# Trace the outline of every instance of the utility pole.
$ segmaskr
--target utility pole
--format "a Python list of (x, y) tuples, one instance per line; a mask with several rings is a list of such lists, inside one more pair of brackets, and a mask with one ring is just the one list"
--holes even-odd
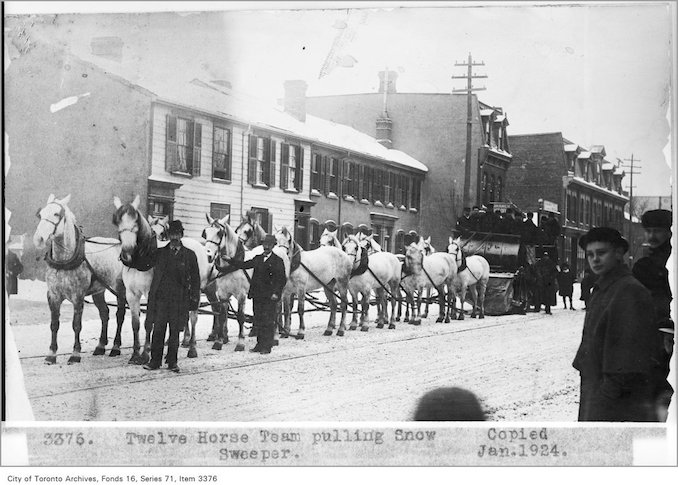
[(629, 253), (630, 254), (635, 257), (633, 245), (634, 241), (633, 226), (634, 207), (633, 202), (633, 190), (635, 187), (633, 184), (633, 175), (641, 173), (634, 171), (634, 168), (641, 168), (634, 165), (642, 160), (634, 159), (633, 153), (630, 159), (625, 159), (623, 160), (630, 163), (630, 173), (629, 200), (629, 232), (628, 237), (630, 246)]
[[(465, 93), (467, 96), (467, 126), (466, 149), (465, 171), (464, 184), (464, 207), (470, 207), (473, 205), (480, 205), (480, 193), (476, 194), (476, 203), (474, 204), (470, 199), (471, 160), (472, 154), (472, 124), (473, 120), (472, 103), (472, 92), (487, 89), (484, 87), (474, 88), (472, 84), (472, 79), (487, 78), (487, 75), (475, 75), (472, 71), (473, 66), (484, 66), (484, 62), (474, 63), (470, 52), (469, 51), (467, 63), (459, 63), (455, 62), (455, 66), (468, 66), (467, 75), (463, 76), (450, 76), (454, 79), (467, 79), (467, 89), (453, 89), (452, 93)], [(478, 177), (480, 177), (481, 166), (478, 166)]]

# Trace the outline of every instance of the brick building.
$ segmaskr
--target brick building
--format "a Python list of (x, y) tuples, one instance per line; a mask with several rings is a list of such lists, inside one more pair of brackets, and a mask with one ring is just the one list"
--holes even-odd
[[(424, 235), (431, 236), (433, 247), (444, 248), (463, 206), (466, 148), (467, 96), (448, 93), (401, 93), (396, 90), (397, 72), (383, 70), (380, 74), (379, 92), (371, 93), (307, 97), (306, 104), (308, 112), (320, 117), (350, 126), (365, 133), (375, 133), (378, 141), (386, 146), (404, 151), (427, 166), (429, 171), (421, 189), (421, 212), (420, 227), (412, 228)], [(503, 110), (480, 102), (473, 95), (471, 182), (469, 187), (471, 199), (486, 203), (505, 200), (506, 174), (512, 160), (506, 129), (508, 121)]]
[[(558, 249), (561, 261), (568, 261), (573, 267), (575, 272), (581, 273), (585, 266), (584, 253), (577, 245), (579, 237), (593, 227), (604, 226), (613, 227), (625, 233), (624, 207), (628, 202), (628, 197), (622, 188), (622, 180), (625, 174), (620, 161), (607, 159), (605, 146), (595, 145), (587, 149), (564, 138), (561, 132), (550, 133), (518, 135), (509, 137), (514, 158), (512, 166), (508, 173), (508, 183), (507, 197), (523, 210), (544, 214), (553, 211), (562, 226), (562, 233), (558, 242)], [(540, 199), (544, 202), (540, 208)]]

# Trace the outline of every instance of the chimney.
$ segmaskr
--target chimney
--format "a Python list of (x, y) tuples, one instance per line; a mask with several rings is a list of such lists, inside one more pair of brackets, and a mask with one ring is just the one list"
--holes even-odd
[(377, 118), (376, 123), (376, 139), (378, 143), (389, 149), (391, 149), (393, 145), (392, 140), (392, 120), (386, 115)]
[(392, 93), (396, 93), (396, 81), (398, 76), (398, 72), (389, 70), (387, 71), (380, 71), (378, 74), (380, 81), (379, 89), (379, 93), (383, 93), (385, 92)]
[(302, 80), (287, 80), (284, 83), (285, 96), (284, 94), (284, 111), (300, 121), (305, 122), (306, 118), (306, 91), (308, 86), (306, 82)]

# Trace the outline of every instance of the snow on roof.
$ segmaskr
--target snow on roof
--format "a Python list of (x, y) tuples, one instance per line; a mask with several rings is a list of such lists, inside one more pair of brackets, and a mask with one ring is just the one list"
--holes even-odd
[(494, 110), (492, 109), (480, 109), (480, 112), (481, 116), (491, 116), (494, 112)]
[(564, 150), (567, 152), (573, 152), (577, 150), (578, 149), (578, 145), (576, 144), (569, 143), (564, 145)]
[(604, 160), (602, 166), (602, 170), (611, 170), (614, 168), (614, 164), (608, 161)]
[(585, 159), (587, 159), (591, 157), (591, 152), (587, 151), (582, 151), (578, 156), (578, 158)]
[(614, 168), (613, 175), (625, 175), (625, 172), (623, 168), (621, 167), (617, 166)]
[(583, 177), (576, 176), (572, 179), (577, 181), (577, 183), (585, 185), (618, 197), (623, 197), (628, 199), (627, 196), (616, 191), (611, 190), (603, 186), (587, 181)]
[(605, 149), (603, 145), (593, 145), (592, 147), (591, 145), (590, 151), (593, 153), (601, 153), (605, 154)]
[(496, 117), (496, 122), (503, 122), (506, 118), (506, 116), (504, 115), (500, 115)]
[(131, 80), (119, 68), (115, 74), (155, 94), (160, 101), (181, 106), (217, 116), (226, 117), (239, 122), (263, 128), (267, 128), (313, 142), (317, 142), (418, 170), (428, 172), (427, 166), (402, 151), (387, 148), (377, 142), (375, 138), (350, 127), (308, 115), (305, 122), (301, 122), (280, 108), (251, 96), (233, 90), (223, 85), (206, 82), (199, 79), (194, 79), (187, 83), (136, 74)]

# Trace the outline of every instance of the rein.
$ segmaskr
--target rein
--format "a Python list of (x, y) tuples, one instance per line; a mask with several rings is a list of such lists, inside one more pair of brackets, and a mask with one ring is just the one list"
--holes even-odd
[(85, 238), (80, 229), (77, 225), (74, 225), (76, 244), (73, 254), (68, 260), (63, 261), (54, 259), (52, 255), (55, 243), (53, 239), (50, 248), (46, 253), (44, 258), (48, 265), (54, 269), (59, 270), (71, 270), (80, 266), (85, 259)]
[[(121, 259), (122, 263), (127, 267), (143, 272), (147, 271), (153, 268), (157, 261), (157, 238), (153, 235), (147, 238), (145, 242), (138, 243), (131, 258), (131, 262), (128, 263)], [(118, 232), (130, 231), (135, 232), (130, 229), (126, 229)]]

